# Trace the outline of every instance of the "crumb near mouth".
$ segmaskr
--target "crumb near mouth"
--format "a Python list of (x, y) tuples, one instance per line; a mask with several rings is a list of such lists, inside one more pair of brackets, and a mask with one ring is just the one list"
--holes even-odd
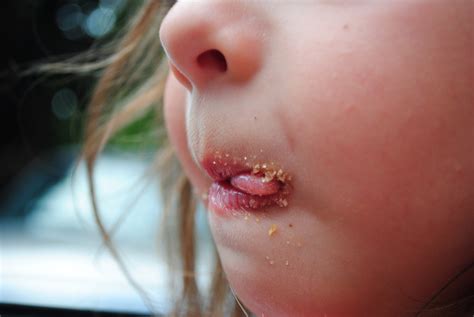
[(276, 169), (276, 168), (265, 163), (261, 164), (257, 163), (258, 164), (255, 164), (251, 172), (252, 174), (256, 175), (260, 175), (263, 177), (262, 182), (269, 182), (275, 179), (284, 184), (288, 182), (292, 179), (290, 175), (289, 175), (280, 168)]
[(276, 233), (277, 229), (278, 228), (276, 224), (272, 224), (268, 231), (268, 235), (271, 236), (272, 236)]

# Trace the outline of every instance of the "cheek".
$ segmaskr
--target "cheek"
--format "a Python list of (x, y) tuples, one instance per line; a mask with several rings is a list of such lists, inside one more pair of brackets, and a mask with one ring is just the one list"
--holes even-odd
[[(417, 43), (408, 34), (396, 34), (405, 27), (386, 20), (388, 34), (366, 33), (373, 37), (392, 38), (389, 42), (380, 40), (361, 48), (344, 36), (328, 54), (313, 46), (309, 51), (318, 51), (317, 59), (292, 55), (293, 60), (305, 60), (305, 66), (291, 70), (297, 77), (286, 76), (288, 98), (284, 104), (291, 104), (292, 108), (281, 106), (280, 111), (285, 119), (287, 139), (294, 140), (295, 165), (301, 166), (304, 171), (299, 178), (303, 186), (307, 214), (312, 215), (327, 231), (328, 244), (314, 247), (314, 253), (324, 257), (334, 252), (345, 257), (357, 273), (350, 276), (349, 272), (335, 272), (344, 280), (360, 283), (361, 287), (372, 287), (382, 280), (421, 298), (435, 289), (472, 254), (472, 230), (474, 202), (474, 113), (472, 87), (472, 61), (468, 61), (468, 50), (443, 51), (435, 46), (441, 40), (415, 36)], [(452, 47), (462, 47), (462, 43), (450, 42), (455, 35), (437, 33)], [(300, 47), (295, 52), (308, 51)], [(360, 279), (366, 274), (372, 278)], [(314, 208), (323, 205), (323, 209)]]
[[(284, 109), (289, 139), (296, 140), (294, 153), (301, 153), (299, 164), (313, 171), (304, 175), (308, 200), (314, 192), (320, 193), (326, 204), (335, 204), (343, 217), (359, 224), (378, 224), (383, 232), (389, 225), (400, 226), (411, 216), (421, 226), (431, 222), (426, 219), (438, 211), (439, 222), (446, 218), (457, 203), (473, 206), (474, 148), (471, 141), (474, 136), (474, 114), (472, 86), (472, 51), (465, 48), (472, 43), (457, 25), (440, 28), (437, 23), (447, 15), (442, 13), (444, 6), (430, 8), (429, 2), (420, 1), (430, 10), (431, 20), (414, 17), (404, 5), (394, 5), (393, 10), (380, 10), (368, 11), (366, 19), (354, 20), (347, 28), (327, 22), (333, 36), (337, 41), (320, 36), (318, 41), (302, 40), (292, 52), (318, 52), (313, 59), (311, 55), (291, 56), (292, 61), (305, 60), (304, 67), (293, 66), (292, 73), (298, 74), (293, 78), (285, 77), (286, 82), (303, 83), (286, 90), (293, 106), (290, 112)], [(359, 206), (346, 214), (347, 206)], [(314, 88), (301, 90), (301, 85)], [(465, 216), (458, 213), (459, 221)], [(384, 28), (373, 28), (382, 24)]]
[(171, 144), (179, 160), (184, 171), (199, 194), (205, 193), (209, 187), (209, 183), (203, 175), (203, 174), (192, 158), (192, 157), (188, 148), (185, 122), (185, 118), (187, 91), (176, 79), (171, 73), (168, 77), (165, 90), (164, 101), (164, 114), (166, 127)]
[[(386, 230), (388, 226), (394, 225), (393, 230), (400, 230), (403, 223), (405, 228), (409, 217), (421, 226), (428, 226), (428, 219), (437, 214), (441, 223), (458, 202), (470, 202), (472, 207), (474, 173), (474, 153), (471, 141), (474, 136), (474, 110), (472, 104), (472, 94), (465, 89), (469, 70), (461, 70), (459, 66), (445, 67), (449, 58), (441, 53), (428, 59), (421, 58), (431, 50), (409, 53), (412, 43), (396, 43), (399, 53), (393, 54), (395, 47), (385, 44), (375, 45), (371, 50), (353, 54), (343, 62), (332, 55), (322, 59), (327, 66), (322, 66), (320, 61), (313, 62), (309, 69), (318, 69), (318, 74), (331, 74), (335, 76), (319, 76), (314, 82), (318, 95), (312, 92), (294, 93), (295, 104), (300, 106), (289, 115), (291, 127), (288, 133), (298, 135), (292, 139), (299, 140), (295, 152), (304, 153), (301, 165), (307, 167), (307, 162), (314, 161), (313, 172), (305, 182), (313, 185), (308, 193), (322, 191), (325, 196), (341, 210), (346, 210), (344, 206), (359, 206), (343, 216), (358, 224), (380, 225), (380, 231)], [(303, 73), (305, 78), (314, 77), (310, 72)], [(332, 71), (325, 71), (323, 67), (330, 67)], [(412, 53), (410, 58), (400, 57)], [(418, 72), (407, 72), (415, 68)]]

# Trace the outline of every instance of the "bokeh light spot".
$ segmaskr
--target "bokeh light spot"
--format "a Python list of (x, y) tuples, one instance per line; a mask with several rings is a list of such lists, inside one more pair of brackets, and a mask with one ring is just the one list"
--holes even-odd
[(52, 111), (57, 118), (61, 120), (65, 120), (70, 118), (77, 110), (78, 104), (78, 99), (76, 93), (72, 90), (68, 88), (63, 88), (56, 92), (53, 97), (51, 103)]
[(113, 9), (106, 8), (102, 7), (98, 7), (92, 11), (85, 21), (82, 26), (85, 32), (91, 37), (95, 38), (99, 38), (104, 36), (114, 28), (116, 20), (116, 15)]

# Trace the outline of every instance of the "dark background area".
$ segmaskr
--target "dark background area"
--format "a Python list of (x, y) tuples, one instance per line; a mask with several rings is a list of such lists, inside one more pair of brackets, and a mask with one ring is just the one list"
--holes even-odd
[(96, 41), (111, 35), (116, 28), (126, 2), (122, 0), (10, 0), (1, 2), (0, 21), (4, 44), (0, 53), (0, 204), (0, 218), (21, 220), (30, 210), (36, 199), (61, 178), (75, 160), (82, 133), (81, 128), (88, 97), (95, 79), (91, 76), (59, 75), (52, 76), (47, 74), (23, 75), (24, 71), (45, 62), (74, 56), (90, 48)]
[[(0, 64), (0, 316), (148, 316), (151, 310), (135, 288), (131, 285), (104, 246), (103, 236), (99, 233), (92, 208), (84, 163), (76, 164), (82, 141), (82, 127), (85, 120), (87, 103), (100, 72), (90, 75), (33, 73), (35, 66), (54, 61), (65, 61), (92, 49), (101, 54), (95, 60), (101, 60), (107, 54), (97, 48), (119, 36), (130, 16), (142, 4), (143, 0), (1, 0), (0, 20), (3, 39)], [(155, 313), (167, 315), (171, 308), (171, 293), (167, 280), (166, 252), (161, 240), (156, 239), (161, 233), (157, 225), (162, 217), (162, 201), (153, 181), (147, 179), (157, 145), (155, 113), (151, 112), (123, 129), (108, 143), (108, 147), (98, 158), (94, 174), (102, 221), (112, 232), (113, 240), (127, 260), (127, 265), (137, 282), (153, 300)], [(205, 212), (201, 210), (198, 221), (199, 241), (203, 256), (199, 260), (204, 269), (213, 264), (215, 254), (207, 227)], [(210, 283), (206, 274), (201, 280), (203, 285)]]

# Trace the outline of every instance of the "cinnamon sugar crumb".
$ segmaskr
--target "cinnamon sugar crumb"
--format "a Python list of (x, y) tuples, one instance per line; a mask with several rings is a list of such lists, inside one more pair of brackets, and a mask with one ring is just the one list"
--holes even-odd
[(264, 176), (264, 178), (262, 178), (262, 182), (266, 183), (272, 181), (274, 178), (276, 174), (276, 171), (265, 171)]
[(286, 173), (281, 169), (276, 170), (273, 163), (271, 164), (263, 163), (261, 164), (255, 164), (252, 170), (252, 174), (262, 174), (263, 178), (262, 177), (262, 182), (269, 182), (275, 179), (283, 183), (285, 183), (292, 180), (291, 176)]
[(252, 174), (256, 174), (260, 172), (260, 164), (256, 164), (253, 169), (252, 172)]
[(277, 231), (277, 226), (276, 224), (272, 224), (269, 229), (268, 231), (268, 235), (271, 236)]
[(288, 205), (288, 203), (286, 199), (284, 198), (282, 198), (277, 201), (278, 206), (283, 207), (289, 206)]

